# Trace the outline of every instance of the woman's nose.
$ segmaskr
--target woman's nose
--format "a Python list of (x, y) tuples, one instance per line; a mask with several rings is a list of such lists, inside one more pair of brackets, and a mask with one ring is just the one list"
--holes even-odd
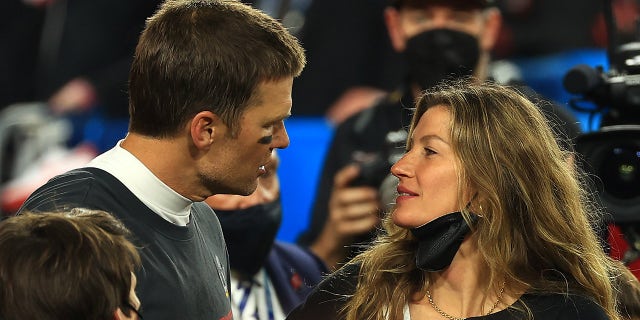
[(411, 176), (410, 175), (410, 162), (408, 159), (408, 154), (404, 154), (391, 168), (391, 173), (398, 178)]

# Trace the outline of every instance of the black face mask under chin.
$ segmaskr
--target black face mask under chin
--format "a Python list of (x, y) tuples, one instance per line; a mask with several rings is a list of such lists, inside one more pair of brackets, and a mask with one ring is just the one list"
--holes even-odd
[[(450, 265), (462, 242), (470, 231), (470, 227), (465, 220), (461, 212), (455, 212), (447, 214), (421, 226), (410, 230), (414, 236), (418, 239), (418, 247), (415, 255), (417, 267), (425, 271), (441, 271)], [(470, 215), (472, 224), (476, 224), (478, 217), (475, 213)]]
[(280, 198), (275, 201), (250, 207), (245, 209), (231, 210), (214, 210), (219, 218), (223, 231), (229, 254), (230, 264), (232, 270), (239, 272), (242, 276), (251, 277), (257, 273), (264, 264), (271, 249), (281, 223), (282, 213)]
[(479, 43), (477, 38), (467, 33), (445, 28), (425, 31), (410, 38), (407, 42), (404, 54), (407, 63), (409, 82), (418, 85), (423, 89), (428, 89), (445, 79), (456, 79), (471, 76), (478, 63), (480, 55)]

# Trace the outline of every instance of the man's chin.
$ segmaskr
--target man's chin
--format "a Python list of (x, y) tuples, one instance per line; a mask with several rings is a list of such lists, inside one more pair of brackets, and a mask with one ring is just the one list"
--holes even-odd
[(238, 190), (238, 195), (247, 196), (253, 194), (257, 188), (258, 184), (258, 180), (256, 179), (255, 179), (252, 184), (246, 186), (248, 187), (241, 189), (243, 190)]
[(257, 188), (258, 184), (258, 180), (254, 178), (254, 180), (241, 185), (240, 184), (230, 185), (221, 185), (219, 184), (214, 188), (209, 189), (216, 192), (212, 194), (225, 194), (234, 195), (247, 196), (252, 194)]

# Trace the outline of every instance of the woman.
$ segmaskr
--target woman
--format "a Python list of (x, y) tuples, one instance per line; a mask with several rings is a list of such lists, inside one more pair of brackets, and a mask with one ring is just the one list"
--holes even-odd
[(319, 285), (306, 302), (291, 313), (287, 319), (467, 319), (618, 319), (615, 296), (610, 276), (619, 274), (617, 264), (606, 256), (592, 227), (601, 214), (589, 200), (575, 169), (567, 161), (570, 154), (560, 149), (549, 125), (536, 106), (517, 92), (495, 84), (473, 84), (469, 80), (443, 85), (423, 95), (416, 103), (405, 154), (390, 170), (399, 180), (396, 206), (384, 223), (384, 230), (373, 245)]

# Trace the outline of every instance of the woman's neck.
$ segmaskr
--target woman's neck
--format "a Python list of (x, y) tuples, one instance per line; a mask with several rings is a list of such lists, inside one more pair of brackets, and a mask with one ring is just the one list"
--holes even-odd
[(487, 291), (487, 286), (491, 289), (488, 269), (482, 259), (474, 241), (470, 237), (464, 241), (449, 267), (442, 271), (429, 274), (430, 282), (427, 292), (420, 293), (417, 298), (421, 297), (419, 304), (425, 308), (427, 312), (436, 312), (442, 316), (442, 312), (455, 317), (465, 317), (485, 315), (490, 311), (492, 312), (506, 308), (503, 295), (499, 290), (504, 287), (503, 279), (494, 280), (502, 282), (498, 289)]

